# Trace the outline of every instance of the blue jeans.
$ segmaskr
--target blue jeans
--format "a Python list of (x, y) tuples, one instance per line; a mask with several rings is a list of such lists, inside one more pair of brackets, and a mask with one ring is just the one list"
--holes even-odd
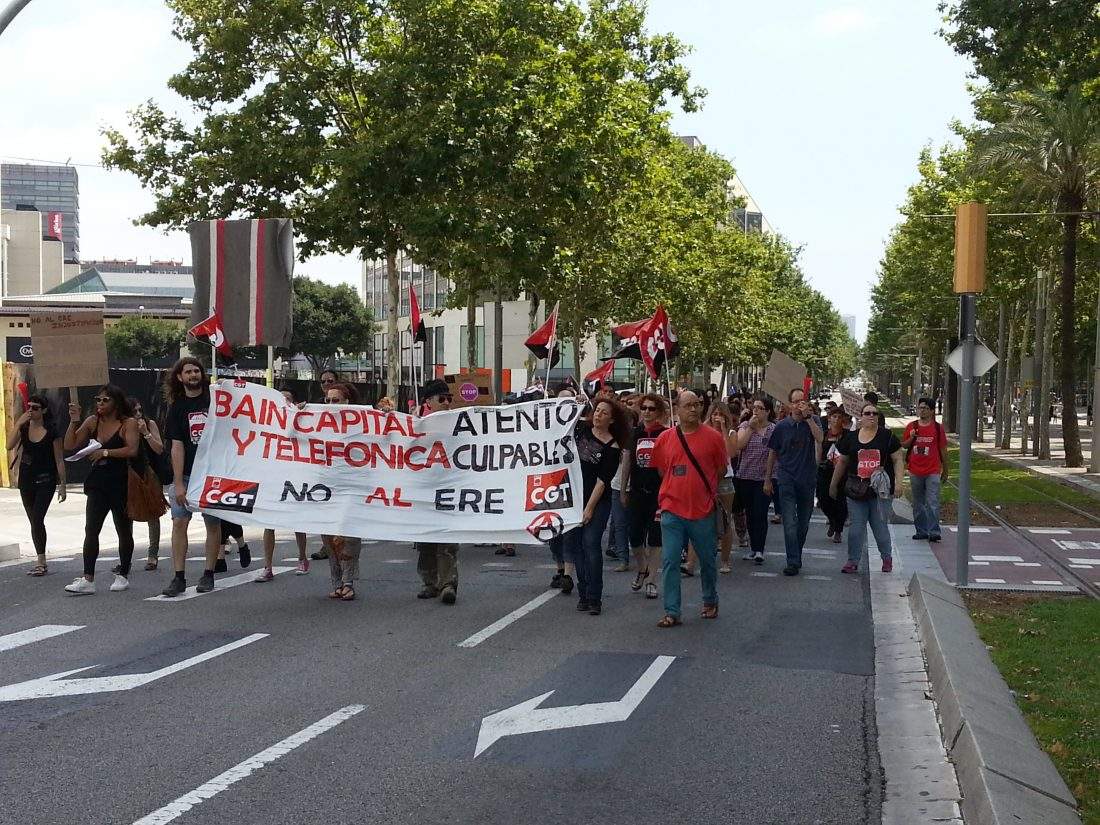
[(941, 533), (939, 518), (940, 508), (940, 493), (942, 480), (939, 474), (924, 476), (911, 473), (910, 478), (913, 501), (914, 521), (917, 535), (933, 537), (939, 537)]
[(867, 525), (869, 521), (882, 560), (890, 559), (892, 555), (891, 539), (888, 527), (889, 516), (892, 506), (892, 499), (875, 498), (866, 501), (847, 498), (848, 510), (851, 521), (848, 536), (848, 561), (858, 564), (862, 556), (866, 541)]
[[(592, 518), (587, 525), (581, 525), (565, 535), (565, 560), (573, 562), (576, 568), (578, 597), (583, 601), (598, 602), (602, 600), (603, 571), (602, 538), (611, 510), (610, 494), (611, 490), (607, 490), (595, 509)], [(573, 533), (579, 533), (579, 539), (568, 540)]]
[(814, 506), (814, 500), (816, 489), (816, 475), (813, 479), (800, 481), (786, 480), (778, 482), (777, 498), (781, 504), (781, 515), (783, 522), (784, 540), (787, 564), (798, 567), (802, 565), (802, 551), (805, 543)]
[(629, 539), (630, 521), (627, 509), (622, 503), (622, 495), (620, 491), (611, 490), (610, 530), (609, 537), (609, 544), (619, 561), (624, 564), (630, 564), (630, 543)]
[(679, 618), (681, 611), (681, 579), (680, 564), (681, 554), (690, 540), (695, 550), (699, 564), (703, 604), (718, 606), (716, 554), (717, 550), (717, 530), (714, 512), (698, 520), (687, 520), (665, 510), (660, 517), (663, 538), (662, 559), (663, 593), (665, 614)]

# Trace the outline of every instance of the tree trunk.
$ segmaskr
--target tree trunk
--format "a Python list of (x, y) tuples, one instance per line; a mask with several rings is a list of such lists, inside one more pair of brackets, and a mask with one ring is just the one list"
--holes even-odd
[[(1012, 409), (1013, 367), (1015, 335), (1015, 325), (1010, 318), (1007, 327), (1007, 341), (1005, 346), (1002, 350), (1003, 354), (1004, 367), (1003, 374), (999, 376), (997, 416), (999, 424), (998, 430), (997, 445), (1000, 449), (1007, 450), (1011, 448), (1012, 423)], [(1012, 314), (1014, 318), (1018, 304), (1014, 304)]]
[(468, 371), (472, 373), (476, 368), (477, 357), (476, 316), (477, 305), (476, 300), (477, 296), (472, 287), (469, 290), (467, 300), (467, 340), (466, 353), (467, 367)]
[(1032, 440), (1031, 455), (1038, 457), (1040, 436), (1043, 421), (1046, 416), (1046, 400), (1043, 396), (1043, 377), (1045, 370), (1043, 364), (1045, 357), (1044, 347), (1046, 338), (1046, 273), (1040, 273), (1037, 280), (1036, 291), (1037, 296), (1036, 310), (1035, 344), (1033, 349), (1034, 369), (1036, 381), (1032, 396)]
[[(1074, 307), (1076, 280), (1076, 253), (1079, 215), (1067, 215), (1063, 220), (1061, 304), (1061, 325), (1062, 329), (1060, 379), (1063, 408), (1062, 422), (1066, 467), (1083, 467), (1083, 459), (1076, 410), (1075, 364), (1076, 360)], [(1069, 212), (1081, 209), (1081, 204), (1070, 204)]]
[(1039, 458), (1050, 460), (1050, 440), (1052, 424), (1050, 414), (1053, 393), (1055, 366), (1054, 349), (1053, 345), (1055, 325), (1050, 315), (1050, 299), (1054, 290), (1054, 283), (1048, 279), (1045, 299), (1046, 313), (1044, 348), (1044, 361), (1042, 373), (1042, 383), (1041, 394), (1043, 399), (1042, 406), (1043, 419), (1039, 435)]
[[(540, 298), (537, 292), (531, 291), (529, 295), (529, 333), (533, 333), (538, 328), (538, 311), (540, 303)], [(527, 367), (527, 386), (533, 385), (535, 380), (535, 373), (537, 369), (537, 362), (533, 355), (529, 353), (526, 361)], [(545, 391), (549, 392), (549, 387), (547, 386)]]
[(388, 295), (388, 313), (386, 321), (387, 339), (387, 395), (396, 401), (399, 396), (402, 368), (400, 354), (400, 340), (398, 330), (398, 324), (400, 280), (397, 268), (397, 246), (391, 245), (386, 248), (386, 271)]
[[(1032, 390), (1034, 383), (1034, 370), (1027, 382), (1032, 385), (1022, 391), (1018, 406), (1020, 417), (1021, 436), (1020, 455), (1026, 455), (1028, 451), (1029, 429), (1028, 413), (1032, 406), (1031, 397)], [(1024, 324), (1019, 343), (1019, 370), (1021, 387), (1024, 383), (1023, 364), (1031, 338), (1031, 328), (1033, 313), (1033, 309), (1030, 302), (1026, 302), (1027, 308)]]
[(999, 302), (998, 313), (998, 338), (997, 351), (998, 359), (996, 375), (995, 403), (994, 408), (995, 421), (994, 444), (999, 445), (1002, 441), (1004, 421), (1003, 410), (1003, 392), (1007, 374), (1006, 325), (1006, 318), (1005, 303), (1003, 299)]

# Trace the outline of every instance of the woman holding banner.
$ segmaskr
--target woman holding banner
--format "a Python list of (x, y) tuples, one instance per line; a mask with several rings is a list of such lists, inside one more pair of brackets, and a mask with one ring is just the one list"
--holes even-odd
[(66, 500), (65, 480), (66, 476), (60, 437), (56, 431), (47, 399), (41, 395), (33, 395), (28, 398), (25, 412), (16, 420), (14, 429), (7, 440), (8, 452), (20, 448), (18, 486), (23, 506), (31, 526), (31, 535), (38, 562), (27, 575), (41, 577), (47, 575), (45, 517), (56, 492), (59, 503)]
[(99, 553), (99, 535), (108, 512), (112, 516), (119, 541), (119, 571), (109, 589), (114, 592), (126, 590), (134, 550), (133, 523), (127, 512), (129, 462), (139, 451), (138, 428), (125, 394), (116, 386), (108, 384), (100, 388), (95, 395), (95, 413), (80, 423), (81, 409), (77, 403), (69, 403), (70, 422), (64, 436), (64, 449), (69, 450), (83, 449), (93, 437), (100, 446), (86, 456), (93, 466), (83, 486), (87, 497), (85, 535), (83, 550), (84, 575), (65, 587), (66, 591), (75, 594), (95, 594), (94, 580), (95, 566)]
[[(323, 536), (322, 540), (327, 549), (333, 590), (329, 594), (328, 598), (349, 601), (356, 599), (355, 585), (359, 577), (359, 564), (363, 540), (359, 537), (343, 536)], [(358, 404), (358, 395), (354, 387), (346, 383), (339, 382), (328, 385), (325, 392), (325, 400), (327, 404)]]

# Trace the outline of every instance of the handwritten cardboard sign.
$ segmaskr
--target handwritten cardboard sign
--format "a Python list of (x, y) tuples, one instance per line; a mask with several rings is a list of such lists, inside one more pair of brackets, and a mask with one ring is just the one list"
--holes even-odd
[(31, 334), (34, 357), (34, 374), (38, 389), (103, 385), (108, 382), (108, 366), (104, 332), (103, 312), (98, 310), (82, 311), (65, 312), (35, 312), (31, 314)]
[(778, 350), (773, 350), (766, 369), (765, 378), (762, 387), (766, 393), (786, 404), (791, 389), (802, 389), (804, 380), (807, 375), (806, 367)]

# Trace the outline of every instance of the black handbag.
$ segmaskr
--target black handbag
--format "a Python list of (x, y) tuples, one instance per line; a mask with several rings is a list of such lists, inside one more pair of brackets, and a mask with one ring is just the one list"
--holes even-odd
[(854, 500), (863, 501), (869, 500), (877, 496), (872, 488), (868, 478), (862, 478), (858, 476), (848, 475), (845, 481), (844, 490), (845, 496)]

